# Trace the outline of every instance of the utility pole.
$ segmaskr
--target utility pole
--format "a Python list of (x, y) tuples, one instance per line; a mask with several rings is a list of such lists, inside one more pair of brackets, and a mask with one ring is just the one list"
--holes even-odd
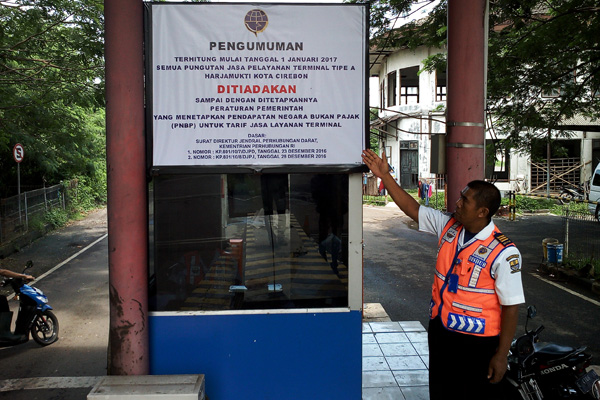
[(447, 74), (447, 127), (446, 150), (446, 168), (448, 180), (447, 190), (448, 210), (453, 212), (461, 191), (469, 181), (484, 178), (485, 164), (485, 88), (487, 61), (487, 0), (448, 0), (448, 51)]
[(147, 201), (144, 120), (143, 31), (143, 0), (105, 0), (106, 118), (107, 141), (108, 207), (108, 226), (110, 305), (109, 375), (145, 375), (149, 373), (148, 338), (148, 287), (147, 257), (148, 250)]

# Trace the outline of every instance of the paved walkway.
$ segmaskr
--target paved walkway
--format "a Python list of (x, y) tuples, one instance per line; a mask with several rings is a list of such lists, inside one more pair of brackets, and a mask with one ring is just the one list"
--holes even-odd
[(385, 399), (404, 400), (429, 400), (428, 383), (428, 355), (427, 332), (419, 321), (407, 321), (405, 322), (364, 322), (362, 340), (363, 344), (362, 385), (362, 400), (381, 400)]
[(427, 334), (426, 330), (419, 321), (392, 322), (387, 313), (380, 303), (365, 303), (363, 311), (362, 358), (362, 400), (429, 400), (428, 385), (428, 353)]

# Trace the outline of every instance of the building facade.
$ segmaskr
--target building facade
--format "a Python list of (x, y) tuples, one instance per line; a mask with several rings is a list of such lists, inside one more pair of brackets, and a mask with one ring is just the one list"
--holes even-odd
[[(433, 184), (438, 189), (443, 189), (446, 126), (445, 122), (446, 96), (446, 71), (423, 72), (423, 60), (432, 55), (446, 52), (446, 49), (420, 47), (416, 49), (400, 49), (381, 51), (373, 48), (370, 57), (371, 85), (376, 85), (378, 92), (372, 91), (371, 101), (372, 113), (376, 112), (378, 117), (371, 122), (372, 132), (376, 132), (380, 149), (385, 148), (389, 163), (398, 182), (405, 188), (416, 188), (421, 181)], [(550, 190), (554, 195), (565, 184), (584, 184), (589, 181), (594, 168), (600, 161), (600, 123), (580, 117), (565, 121), (561, 127), (562, 132), (552, 131), (552, 135), (560, 146), (561, 152), (550, 156)], [(539, 154), (520, 154), (510, 150), (496, 153), (495, 160), (486, 160), (486, 178), (494, 182), (502, 192), (509, 191), (546, 193), (548, 185), (548, 165), (545, 149)], [(502, 138), (502, 133), (486, 128), (486, 144)]]

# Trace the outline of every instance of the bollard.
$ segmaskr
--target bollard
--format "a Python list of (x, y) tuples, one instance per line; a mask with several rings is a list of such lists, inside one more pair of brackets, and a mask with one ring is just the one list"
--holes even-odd
[(509, 220), (514, 221), (515, 221), (516, 217), (516, 194), (513, 190), (508, 192), (509, 200)]

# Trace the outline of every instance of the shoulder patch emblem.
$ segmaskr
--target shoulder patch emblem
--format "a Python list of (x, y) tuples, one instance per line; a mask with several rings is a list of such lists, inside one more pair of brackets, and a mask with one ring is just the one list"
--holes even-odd
[(500, 242), (501, 244), (505, 246), (505, 247), (513, 244), (513, 242), (505, 235), (500, 232), (498, 232), (494, 234), (494, 238)]
[(511, 269), (511, 273), (517, 273), (521, 271), (520, 265), (519, 262), (519, 256), (515, 254), (515, 255), (508, 256), (506, 260), (509, 264)]

